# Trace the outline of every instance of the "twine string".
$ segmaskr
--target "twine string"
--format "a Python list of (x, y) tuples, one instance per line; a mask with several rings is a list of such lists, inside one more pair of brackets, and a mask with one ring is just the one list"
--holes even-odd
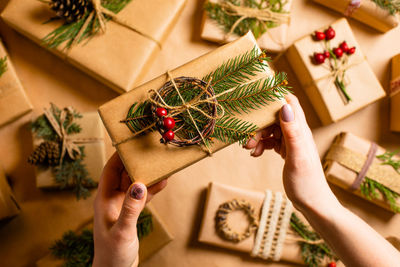
[(360, 187), (366, 176), (366, 175), (372, 164), (376, 155), (378, 149), (378, 145), (375, 143), (373, 142), (372, 141), (368, 152), (366, 161), (365, 162), (353, 183), (350, 187), (350, 190), (354, 191), (360, 188)]
[(361, 4), (361, 0), (351, 0), (348, 5), (344, 13), (344, 15), (348, 17), (352, 16), (357, 9), (360, 8)]

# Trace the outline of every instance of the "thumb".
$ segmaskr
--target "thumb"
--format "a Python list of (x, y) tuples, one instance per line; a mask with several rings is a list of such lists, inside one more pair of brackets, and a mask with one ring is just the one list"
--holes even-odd
[(129, 188), (126, 194), (119, 217), (115, 226), (119, 229), (118, 230), (130, 236), (136, 235), (136, 227), (138, 218), (146, 203), (147, 193), (147, 189), (145, 185), (141, 183), (133, 183)]

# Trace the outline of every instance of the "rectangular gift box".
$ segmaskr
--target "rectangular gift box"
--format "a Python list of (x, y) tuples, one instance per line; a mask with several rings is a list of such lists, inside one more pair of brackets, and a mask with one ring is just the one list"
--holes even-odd
[(13, 217), (19, 214), (20, 210), (20, 208), (17, 202), (9, 185), (3, 169), (0, 166), (0, 220)]
[(11, 61), (3, 45), (0, 40), (0, 58), (6, 57), (7, 70), (0, 76), (0, 126), (10, 122), (26, 114), (32, 110), (32, 106), (23, 88), (21, 83), (16, 74), (15, 70)]
[[(286, 44), (287, 40), (288, 30), (290, 22), (288, 23), (283, 23), (275, 28), (270, 28), (256, 40), (260, 48), (267, 50), (269, 52), (279, 52), (284, 50), (287, 48)], [(225, 43), (230, 42), (238, 38), (239, 36), (235, 34), (229, 34), (224, 30), (223, 26), (218, 24), (218, 22), (212, 19), (207, 15), (207, 11), (204, 9), (203, 13), (201, 34), (201, 38), (214, 42), (221, 43)], [(292, 2), (292, 0), (288, 0), (284, 6), (283, 9), (285, 12), (290, 13)], [(225, 2), (220, 0), (205, 0), (212, 3)]]
[[(100, 33), (85, 41), (76, 45), (69, 50), (63, 49), (63, 43), (56, 49), (49, 50), (118, 92), (122, 93), (130, 90), (139, 83), (141, 78), (150, 65), (160, 48), (156, 42), (112, 21), (107, 21), (105, 34)], [(183, 9), (186, 0), (134, 0), (129, 3), (117, 16), (158, 41), (162, 44), (175, 24), (179, 15)], [(47, 3), (35, 0), (11, 0), (1, 15), (4, 21), (19, 32), (41, 45), (45, 46), (41, 39), (64, 23), (60, 20), (49, 23), (43, 23), (56, 16)]]
[[(312, 57), (315, 52), (321, 53), (324, 52), (323, 41), (315, 41), (311, 34), (295, 42), (288, 50), (287, 57), (302, 86), (309, 98), (322, 123), (325, 125), (338, 121), (346, 117), (364, 107), (384, 97), (385, 92), (368, 63), (367, 59), (361, 50), (346, 19), (340, 19), (330, 25), (336, 32), (335, 38), (331, 40), (331, 47), (338, 47), (341, 42), (346, 41), (349, 46), (355, 47), (355, 53), (349, 56), (349, 61), (345, 72), (346, 78), (346, 90), (353, 100), (348, 103), (344, 101), (334, 82), (336, 80), (332, 76), (331, 70), (325, 65), (318, 65), (314, 63)], [(325, 27), (319, 30), (323, 31), (329, 27)]]
[[(368, 199), (362, 193), (359, 187), (354, 189), (351, 188), (361, 170), (366, 162), (371, 146), (371, 141), (366, 140), (349, 133), (340, 133), (335, 139), (324, 160), (324, 169), (327, 180), (336, 185), (376, 204), (391, 211), (390, 205), (387, 202), (381, 195), (376, 199)], [(394, 170), (393, 166), (383, 165), (381, 160), (375, 157), (374, 157), (371, 165), (368, 169), (368, 171), (365, 176), (379, 183), (397, 193), (400, 193), (400, 174)], [(386, 150), (378, 145), (376, 155), (380, 155), (384, 154)], [(396, 178), (394, 179), (387, 177), (389, 175)], [(400, 158), (394, 158), (398, 160)]]
[[(82, 113), (82, 118), (75, 120), (82, 128), (81, 132), (73, 135), (74, 138), (96, 138), (100, 139), (99, 141), (78, 145), (86, 147), (84, 151), (85, 155), (83, 162), (89, 174), (90, 178), (98, 183), (101, 173), (106, 161), (104, 140), (104, 129), (99, 115), (95, 112), (89, 112), (87, 113)], [(59, 187), (55, 181), (51, 168), (44, 169), (39, 166), (35, 167), (36, 179), (36, 186), (40, 188), (50, 188)], [(35, 149), (44, 139), (33, 137), (33, 145)]]
[[(128, 173), (132, 179), (143, 182), (149, 186), (191, 165), (208, 156), (199, 146), (192, 146), (180, 147), (160, 144), (160, 134), (156, 131), (135, 137), (131, 139), (132, 133), (126, 125), (120, 121), (125, 119), (130, 108), (134, 102), (140, 102), (147, 99), (149, 90), (160, 88), (168, 81), (168, 76), (164, 74), (141, 86), (127, 93), (122, 95), (100, 107), (99, 112), (106, 128), (114, 144), (119, 143), (116, 147)], [(256, 47), (256, 41), (251, 33), (231, 43), (217, 49), (194, 60), (170, 72), (173, 77), (187, 76), (188, 77), (202, 77), (214, 70), (223, 63), (232, 58), (250, 51)], [(278, 112), (286, 100), (283, 99), (278, 101), (273, 102), (266, 106), (246, 114), (237, 115), (238, 118), (256, 124), (260, 129), (275, 123)], [(210, 148), (214, 153), (228, 145), (216, 139)], [(269, 68), (264, 70), (266, 75), (272, 75), (273, 71)]]
[[(151, 233), (140, 240), (139, 247), (139, 258), (141, 263), (149, 258), (166, 245), (173, 240), (173, 236), (168, 229), (154, 208), (151, 204), (147, 204), (144, 210), (150, 212), (152, 215), (153, 229)], [(49, 254), (36, 262), (36, 267), (51, 267), (62, 266), (63, 262), (62, 260), (56, 258), (51, 254)], [(93, 222), (92, 220), (88, 223), (86, 223), (75, 232), (80, 232), (85, 229), (93, 230)]]
[(392, 59), (392, 75), (390, 99), (391, 99), (391, 110), (390, 114), (391, 118), (390, 120), (391, 130), (393, 131), (400, 132), (400, 54), (399, 54)]
[(396, 27), (399, 23), (397, 15), (391, 15), (390, 12), (378, 6), (374, 1), (370, 0), (312, 0), (320, 4), (330, 8), (347, 16), (355, 19), (369, 26), (374, 28), (379, 31), (384, 32), (388, 31)]

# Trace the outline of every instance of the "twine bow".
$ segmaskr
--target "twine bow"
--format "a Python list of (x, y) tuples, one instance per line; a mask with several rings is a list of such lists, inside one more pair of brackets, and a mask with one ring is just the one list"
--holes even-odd
[(355, 11), (361, 6), (361, 0), (350, 0), (350, 1), (344, 13), (344, 15), (348, 17), (352, 16)]

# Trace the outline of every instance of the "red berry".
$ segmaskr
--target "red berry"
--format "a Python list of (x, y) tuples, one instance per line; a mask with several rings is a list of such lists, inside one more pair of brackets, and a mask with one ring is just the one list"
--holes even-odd
[(349, 51), (348, 49), (347, 54), (349, 54), (350, 55), (355, 53), (356, 49), (355, 47), (351, 47), (353, 48), (349, 48)]
[(349, 48), (347, 43), (344, 41), (340, 44), (340, 48), (344, 51), (342, 52), (348, 52)]
[(329, 51), (325, 51), (324, 54), (325, 58), (330, 58), (330, 55)]
[(337, 58), (338, 58), (342, 57), (343, 53), (343, 51), (339, 46), (338, 48), (334, 48), (333, 51)]
[(314, 53), (314, 57), (315, 63), (320, 64), (324, 63), (325, 61), (325, 57), (323, 53)]
[(166, 109), (161, 107), (160, 107), (156, 109), (156, 114), (158, 117), (162, 117), (167, 115), (168, 113)]
[(336, 263), (334, 262), (332, 262), (328, 264), (328, 267), (336, 267)]
[(326, 37), (325, 39), (328, 40), (330, 40), (334, 38), (336, 33), (335, 34), (335, 30), (331, 27), (330, 27), (324, 32)]
[(171, 117), (167, 117), (163, 119), (163, 126), (165, 130), (170, 130), (174, 128), (175, 126), (175, 120)]
[(324, 40), (326, 38), (325, 33), (318, 31), (316, 31), (315, 34), (315, 39), (318, 40)]
[(167, 142), (172, 141), (174, 138), (174, 132), (171, 130), (169, 130), (165, 132), (162, 137), (163, 137), (163, 139)]

